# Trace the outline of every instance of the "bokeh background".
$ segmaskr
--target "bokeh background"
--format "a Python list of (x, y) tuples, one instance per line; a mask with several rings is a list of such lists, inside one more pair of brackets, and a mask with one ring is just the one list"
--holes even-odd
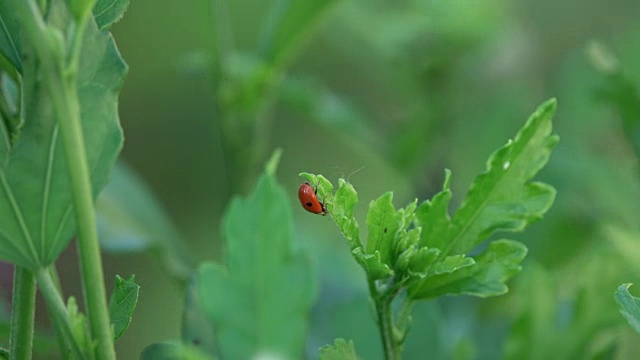
[[(525, 242), (530, 249), (523, 272), (510, 282), (511, 293), (497, 299), (445, 298), (418, 306), (406, 348), (406, 359), (588, 359), (633, 359), (638, 350), (637, 336), (619, 314), (613, 296), (618, 284), (640, 280), (640, 175), (631, 126), (625, 126), (624, 109), (611, 95), (612, 72), (640, 87), (640, 3), (634, 0), (447, 0), (342, 0), (319, 2), (264, 0), (208, 1), (134, 0), (122, 21), (113, 27), (114, 38), (130, 68), (120, 99), (120, 116), (126, 139), (122, 160), (144, 182), (143, 186), (165, 211), (149, 215), (148, 223), (172, 238), (169, 250), (138, 251), (150, 247), (124, 236), (105, 253), (106, 279), (134, 274), (141, 287), (139, 303), (128, 331), (117, 343), (120, 359), (136, 359), (147, 345), (180, 337), (184, 290), (176, 279), (185, 274), (182, 265), (221, 259), (220, 219), (232, 195), (249, 193), (263, 164), (276, 147), (284, 150), (277, 177), (292, 197), (298, 241), (312, 251), (322, 287), (312, 318), (307, 354), (313, 359), (319, 347), (338, 337), (353, 339), (363, 359), (381, 359), (380, 344), (367, 299), (365, 276), (350, 257), (347, 245), (330, 219), (311, 215), (300, 208), (295, 198), (302, 171), (321, 173), (333, 181), (346, 176), (359, 192), (358, 220), (363, 223), (368, 201), (392, 189), (396, 207), (416, 199), (426, 200), (441, 188), (445, 167), (453, 170), (453, 212), (474, 177), (483, 171), (487, 157), (516, 133), (536, 106), (551, 97), (559, 99), (554, 131), (562, 138), (540, 179), (558, 188), (557, 202), (542, 221), (511, 237)], [(59, 262), (67, 293), (79, 295), (73, 248)], [(289, 3), (299, 3), (293, 12), (280, 12)]]

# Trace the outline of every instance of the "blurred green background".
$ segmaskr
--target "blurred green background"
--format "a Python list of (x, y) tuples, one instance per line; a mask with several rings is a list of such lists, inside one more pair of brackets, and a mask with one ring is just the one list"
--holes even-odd
[[(299, 243), (312, 249), (321, 282), (321, 292), (313, 315), (307, 353), (313, 359), (319, 347), (338, 337), (353, 339), (362, 358), (380, 360), (380, 345), (367, 300), (364, 276), (348, 253), (348, 248), (330, 219), (310, 215), (297, 205), (296, 193), (302, 171), (320, 173), (333, 180), (347, 176), (359, 193), (358, 219), (363, 223), (367, 202), (392, 189), (396, 206), (431, 197), (442, 185), (445, 167), (453, 171), (454, 208), (459, 203), (472, 179), (482, 171), (489, 155), (516, 133), (536, 106), (550, 97), (558, 98), (559, 109), (554, 123), (561, 140), (540, 179), (558, 188), (557, 202), (543, 220), (515, 237), (531, 248), (522, 273), (516, 277), (507, 296), (491, 299), (445, 298), (418, 306), (406, 348), (408, 359), (470, 359), (525, 358), (536, 359), (633, 358), (637, 337), (619, 314), (612, 295), (619, 284), (640, 279), (640, 179), (637, 155), (616, 107), (597, 94), (607, 86), (607, 73), (599, 71), (587, 49), (593, 40), (605, 45), (617, 56), (620, 68), (632, 83), (640, 84), (640, 4), (634, 0), (485, 0), (415, 0), (411, 1), (349, 0), (318, 2), (264, 0), (206, 1), (134, 0), (122, 21), (113, 28), (114, 37), (130, 69), (120, 99), (120, 113), (126, 139), (122, 158), (144, 179), (171, 219), (195, 262), (221, 258), (220, 218), (231, 196), (249, 192), (264, 161), (277, 146), (284, 150), (278, 174), (280, 182), (290, 191)], [(117, 343), (120, 359), (137, 359), (145, 345), (179, 337), (183, 299), (180, 286), (157, 258), (148, 254), (105, 253), (106, 279), (134, 274), (141, 287), (139, 303), (128, 331)], [(58, 264), (71, 285), (75, 268), (72, 249)], [(287, 3), (297, 4), (293, 13), (278, 13)], [(228, 2), (226, 11), (214, 5)]]

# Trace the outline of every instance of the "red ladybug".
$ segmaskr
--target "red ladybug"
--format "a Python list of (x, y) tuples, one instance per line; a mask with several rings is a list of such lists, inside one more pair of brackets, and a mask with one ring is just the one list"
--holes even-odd
[(309, 182), (305, 182), (300, 185), (298, 192), (298, 197), (301, 204), (306, 210), (310, 212), (315, 214), (326, 215), (326, 210), (323, 203), (319, 201), (316, 195), (316, 189), (313, 188)]

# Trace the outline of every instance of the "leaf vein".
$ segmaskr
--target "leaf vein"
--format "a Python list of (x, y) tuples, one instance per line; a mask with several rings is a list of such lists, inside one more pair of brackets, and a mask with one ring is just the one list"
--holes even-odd
[(53, 165), (55, 158), (55, 151), (57, 146), (58, 132), (58, 125), (56, 124), (52, 133), (51, 140), (48, 157), (47, 170), (45, 178), (44, 187), (43, 202), (41, 212), (41, 225), (40, 248), (40, 254), (44, 257), (45, 248), (45, 244), (47, 212), (50, 193), (52, 177)]
[(18, 221), (19, 225), (31, 252), (34, 260), (38, 259), (36, 250), (34, 246), (32, 238), (21, 211), (19, 206), (16, 201), (11, 188), (8, 183), (5, 175), (4, 171), (0, 171), (0, 181), (5, 192), (9, 200), (12, 209), (15, 216)]

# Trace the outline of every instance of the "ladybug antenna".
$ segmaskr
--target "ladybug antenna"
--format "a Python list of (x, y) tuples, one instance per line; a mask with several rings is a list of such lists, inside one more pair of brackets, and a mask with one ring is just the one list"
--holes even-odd
[(347, 183), (349, 183), (349, 181), (350, 177), (358, 172), (363, 169), (364, 169), (364, 166), (363, 166), (349, 174), (346, 180)]

